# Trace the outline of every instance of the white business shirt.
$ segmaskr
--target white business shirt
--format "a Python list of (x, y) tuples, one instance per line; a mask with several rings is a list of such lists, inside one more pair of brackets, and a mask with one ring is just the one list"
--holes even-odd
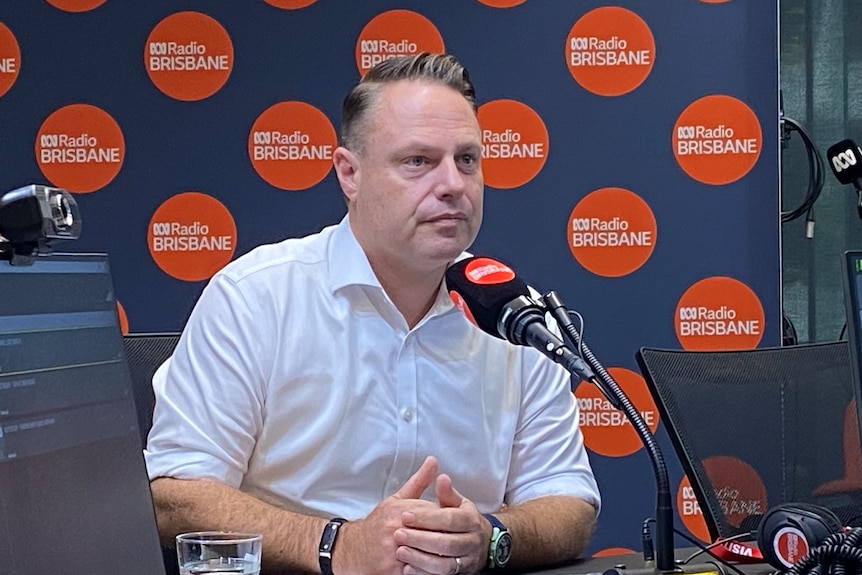
[[(191, 315), (174, 355), (154, 376), (156, 408), (145, 454), (149, 475), (218, 480), (271, 503), (300, 513), (358, 519), (404, 484), (428, 455), (436, 455), (442, 472), (451, 475), (455, 488), (485, 512), (553, 493), (579, 496), (599, 508), (600, 498), (578, 425), (578, 408), (566, 372), (531, 349), (515, 346), (481, 332), (452, 304), (443, 286), (431, 311), (411, 330), (382, 288), (345, 220), (314, 235), (260, 247), (231, 263), (212, 278)], [(432, 487), (424, 496), (434, 500)]]

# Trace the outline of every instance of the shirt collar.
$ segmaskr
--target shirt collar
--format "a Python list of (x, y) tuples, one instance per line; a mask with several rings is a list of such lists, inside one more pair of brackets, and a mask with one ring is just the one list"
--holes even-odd
[[(372, 269), (364, 251), (356, 239), (349, 224), (349, 218), (346, 214), (339, 224), (335, 228), (328, 249), (330, 288), (332, 293), (351, 285), (363, 285), (383, 289)], [(453, 309), (454, 305), (443, 282), (438, 292), (437, 297), (428, 316), (440, 315)], [(469, 253), (465, 252), (457, 257), (455, 261), (468, 257)]]
[(344, 287), (351, 285), (364, 285), (383, 289), (372, 269), (364, 251), (356, 239), (350, 226), (348, 217), (346, 214), (339, 224), (335, 228), (328, 249), (330, 288), (333, 293)]

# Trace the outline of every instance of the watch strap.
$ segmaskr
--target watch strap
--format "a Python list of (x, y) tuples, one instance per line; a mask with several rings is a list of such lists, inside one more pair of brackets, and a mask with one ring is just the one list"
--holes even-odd
[(329, 520), (323, 530), (318, 549), (319, 565), (322, 575), (333, 575), (332, 568), (332, 555), (337, 539), (338, 532), (341, 525), (348, 520), (337, 517)]
[(488, 520), (492, 528), (492, 530), (489, 542), (487, 569), (494, 569), (504, 567), (508, 561), (508, 554), (502, 562), (498, 562), (497, 554), (498, 550), (497, 547), (501, 539), (505, 539), (510, 546), (511, 542), (511, 536), (506, 527), (497, 517), (492, 514), (484, 514), (483, 516)]

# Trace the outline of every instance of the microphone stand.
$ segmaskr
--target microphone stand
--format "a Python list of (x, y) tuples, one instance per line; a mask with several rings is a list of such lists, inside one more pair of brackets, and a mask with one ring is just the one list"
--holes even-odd
[[(555, 291), (551, 291), (542, 297), (544, 303), (562, 329), (564, 336), (573, 348), (572, 352), (582, 356), (604, 384), (604, 388), (610, 391), (616, 397), (618, 405), (635, 429), (646, 449), (654, 472), (656, 484), (656, 507), (655, 511), (656, 529), (656, 546), (655, 569), (645, 569), (642, 573), (658, 574), (685, 573), (676, 564), (674, 556), (673, 533), (673, 509), (667, 469), (664, 458), (655, 438), (640, 414), (622, 390), (589, 349), (582, 339), (570, 317), (569, 312)], [(619, 571), (605, 571), (605, 575), (621, 572), (630, 575), (636, 575), (642, 570), (629, 570)], [(714, 564), (709, 564), (707, 568), (722, 573), (721, 568)], [(704, 572), (704, 566), (698, 566), (696, 572)]]

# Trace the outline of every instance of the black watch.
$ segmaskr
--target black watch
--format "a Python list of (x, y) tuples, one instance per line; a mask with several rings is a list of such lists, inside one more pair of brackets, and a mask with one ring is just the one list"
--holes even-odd
[(322, 575), (333, 575), (332, 568), (332, 553), (334, 549), (339, 527), (348, 520), (341, 518), (332, 518), (326, 525), (321, 536), (318, 550), (319, 564)]
[(492, 514), (485, 514), (484, 517), (490, 522), (492, 529), (489, 546), (488, 561), (487, 568), (492, 569), (501, 568), (506, 566), (511, 556), (512, 546), (512, 537), (503, 523)]

